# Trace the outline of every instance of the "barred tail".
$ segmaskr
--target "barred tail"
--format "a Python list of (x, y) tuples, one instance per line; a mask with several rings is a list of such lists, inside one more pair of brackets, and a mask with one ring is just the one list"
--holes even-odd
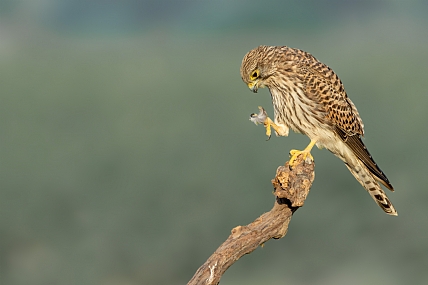
[(345, 164), (353, 175), (368, 192), (375, 201), (382, 209), (387, 214), (396, 216), (398, 215), (394, 207), (379, 184), (378, 184), (376, 180), (364, 164), (360, 161), (358, 161), (358, 164), (354, 166), (348, 165), (346, 162)]

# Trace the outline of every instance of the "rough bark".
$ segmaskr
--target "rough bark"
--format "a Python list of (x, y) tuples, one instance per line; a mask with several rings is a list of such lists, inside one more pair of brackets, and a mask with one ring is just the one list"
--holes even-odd
[(245, 226), (238, 226), (232, 229), (230, 236), (227, 239), (208, 259), (196, 272), (187, 285), (202, 284), (218, 284), (221, 277), (228, 268), (242, 256), (250, 253), (270, 239), (278, 239), (284, 237), (287, 232), (289, 223), (294, 212), (303, 205), (314, 179), (314, 162), (309, 160), (304, 161), (300, 155), (295, 162), (295, 166), (291, 170), (287, 162), (285, 166), (278, 167), (275, 178), (272, 181), (274, 189), (275, 200), (273, 208), (268, 212), (263, 214), (253, 222)]

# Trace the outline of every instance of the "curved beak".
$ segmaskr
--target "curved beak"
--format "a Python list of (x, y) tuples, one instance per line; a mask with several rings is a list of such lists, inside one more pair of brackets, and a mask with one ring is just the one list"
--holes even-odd
[(257, 93), (258, 87), (258, 81), (256, 81), (248, 83), (248, 86), (251, 91), (255, 93)]

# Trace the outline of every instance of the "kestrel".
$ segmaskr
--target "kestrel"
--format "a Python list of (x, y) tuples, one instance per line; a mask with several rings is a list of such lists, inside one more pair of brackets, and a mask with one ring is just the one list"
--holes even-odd
[(315, 144), (319, 148), (325, 148), (341, 159), (353, 175), (368, 192), (380, 207), (389, 215), (397, 215), (396, 210), (381, 187), (380, 183), (393, 192), (393, 187), (386, 176), (375, 162), (361, 139), (364, 134), (364, 125), (354, 104), (348, 97), (341, 81), (334, 71), (305, 51), (284, 46), (260, 46), (247, 53), (243, 59), (240, 71), (242, 79), (253, 92), (257, 92), (258, 88), (267, 87), (270, 92), (274, 110), (274, 121), (267, 117), (264, 122), (268, 136), (272, 127), (278, 136), (288, 136), (290, 128), (295, 132), (307, 135), (311, 141), (303, 151), (292, 150), (289, 165), (292, 166), (297, 156), (301, 155), (312, 158), (310, 152)]

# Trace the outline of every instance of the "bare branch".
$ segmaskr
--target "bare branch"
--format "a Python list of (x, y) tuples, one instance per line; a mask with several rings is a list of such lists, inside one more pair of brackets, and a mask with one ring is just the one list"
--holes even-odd
[(300, 155), (295, 162), (296, 164), (291, 171), (288, 165), (278, 167), (275, 179), (271, 180), (274, 187), (275, 202), (273, 208), (268, 212), (262, 215), (249, 225), (245, 226), (238, 226), (232, 229), (230, 236), (227, 239), (208, 259), (196, 272), (192, 279), (189, 281), (188, 285), (201, 284), (218, 284), (221, 277), (228, 268), (241, 257), (255, 250), (258, 246), (262, 245), (270, 239), (278, 239), (284, 237), (287, 232), (289, 223), (294, 212), (303, 205), (314, 179), (314, 162), (308, 160), (304, 161)]

